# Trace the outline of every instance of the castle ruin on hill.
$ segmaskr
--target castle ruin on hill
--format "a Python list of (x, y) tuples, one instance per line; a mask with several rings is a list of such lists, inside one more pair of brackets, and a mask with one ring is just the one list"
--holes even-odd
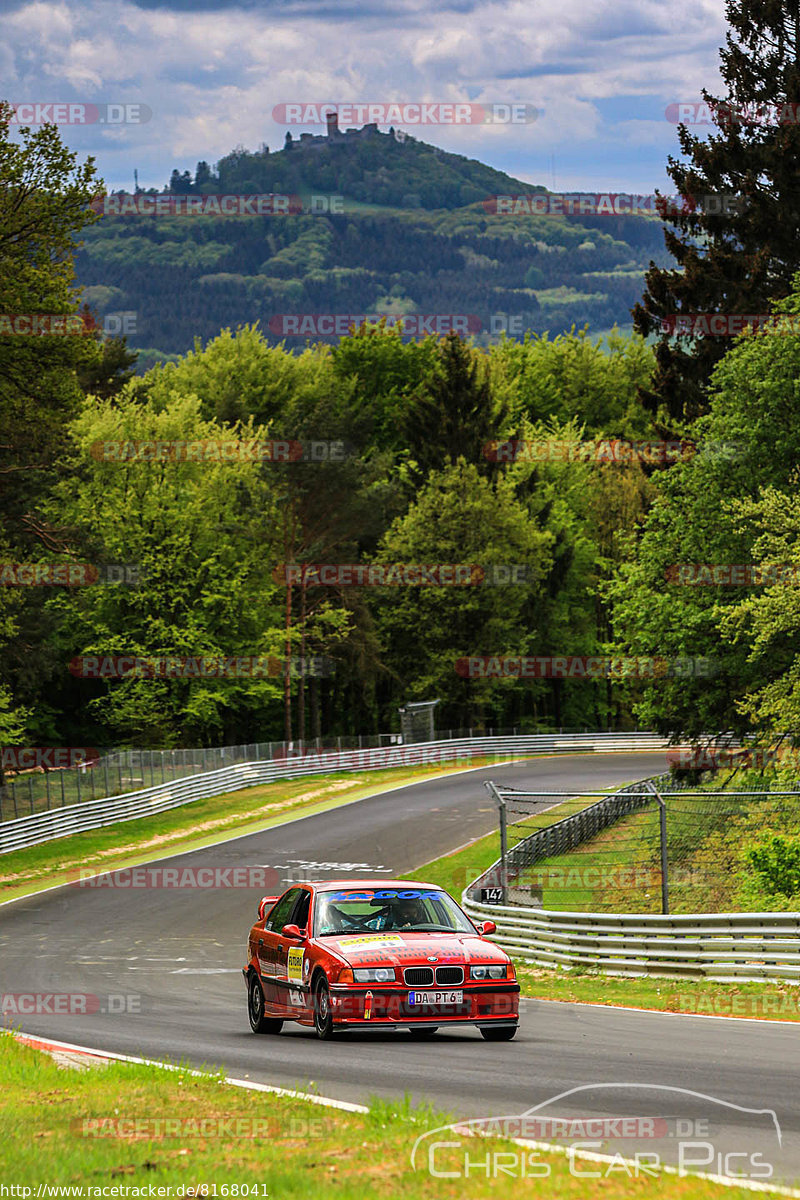
[(351, 144), (355, 141), (373, 137), (380, 133), (377, 122), (366, 124), (361, 128), (351, 128), (344, 131), (340, 130), (338, 123), (338, 114), (335, 109), (326, 113), (327, 130), (325, 135), (315, 135), (308, 133), (302, 133), (295, 145), (307, 149), (316, 150), (332, 144)]

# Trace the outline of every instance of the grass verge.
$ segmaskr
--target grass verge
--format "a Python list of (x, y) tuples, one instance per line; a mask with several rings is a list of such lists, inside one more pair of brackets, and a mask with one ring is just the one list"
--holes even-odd
[(94, 867), (103, 871), (144, 864), (165, 856), (197, 849), (232, 836), (254, 833), (286, 821), (331, 809), (341, 804), (371, 796), (392, 787), (493, 764), (494, 758), (473, 758), (469, 764), (446, 764), (370, 771), (363, 774), (346, 773), (306, 776), (206, 798), (167, 812), (51, 841), (0, 857), (0, 901), (12, 899), (67, 882), (75, 870)]
[[(603, 1004), (699, 1015), (774, 1020), (800, 1021), (800, 986), (791, 984), (734, 982), (725, 983), (696, 979), (675, 980), (661, 977), (635, 978), (616, 977), (578, 968), (551, 970), (535, 967), (518, 958), (515, 963), (523, 997), (566, 1002)], [(476, 840), (452, 853), (422, 866), (408, 877), (443, 886), (459, 900), (464, 888), (498, 859), (500, 853), (499, 834), (495, 833)], [(543, 814), (542, 821), (559, 819), (557, 812)]]
[(457, 1145), (436, 1151), (434, 1162), (439, 1178), (430, 1174), (424, 1149), (419, 1170), (412, 1169), (410, 1155), (417, 1137), (451, 1120), (427, 1107), (413, 1108), (408, 1101), (373, 1101), (366, 1114), (324, 1108), (298, 1098), (248, 1091), (226, 1085), (221, 1075), (203, 1077), (146, 1065), (119, 1063), (81, 1072), (60, 1069), (49, 1057), (2, 1034), (0, 1038), (0, 1116), (4, 1135), (0, 1143), (0, 1168), (5, 1185), (30, 1188), (27, 1196), (36, 1196), (39, 1185), (73, 1186), (75, 1196), (125, 1195), (270, 1197), (276, 1200), (307, 1200), (308, 1196), (361, 1200), (366, 1196), (415, 1200), (496, 1197), (501, 1200), (519, 1197), (520, 1177), (502, 1173), (494, 1180), (474, 1168), (465, 1178), (464, 1155), (484, 1161), (487, 1150), (511, 1152), (524, 1168), (535, 1155), (540, 1185), (526, 1178), (525, 1193), (560, 1200), (596, 1196), (616, 1200), (641, 1196), (644, 1186), (650, 1199), (707, 1200), (753, 1196), (742, 1188), (725, 1188), (706, 1180), (659, 1173), (636, 1177), (618, 1164), (592, 1163), (602, 1177), (590, 1183), (563, 1154), (521, 1149), (501, 1139), (481, 1143), (446, 1132), (437, 1137)]

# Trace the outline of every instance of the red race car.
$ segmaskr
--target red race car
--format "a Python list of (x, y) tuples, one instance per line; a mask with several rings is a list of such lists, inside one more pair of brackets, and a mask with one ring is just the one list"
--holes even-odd
[(286, 1019), (314, 1028), (321, 1039), (346, 1028), (405, 1027), (423, 1037), (434, 1033), (439, 1026), (477, 1026), (486, 1040), (509, 1041), (518, 1028), (519, 989), (513, 965), (506, 952), (485, 938), (496, 930), (493, 921), (476, 926), (450, 896), (439, 887), (414, 881), (313, 881), (292, 886), (280, 897), (264, 897), (259, 906), (259, 918), (249, 932), (247, 967), (243, 970), (248, 996), (248, 1016), (255, 1033), (278, 1033)]

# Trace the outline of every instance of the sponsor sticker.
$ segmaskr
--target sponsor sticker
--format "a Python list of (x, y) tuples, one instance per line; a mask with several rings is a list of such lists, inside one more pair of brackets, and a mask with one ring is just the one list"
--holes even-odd
[(339, 939), (340, 946), (345, 947), (365, 946), (379, 948), (379, 947), (390, 946), (403, 943), (403, 938), (398, 934), (387, 934), (383, 935), (364, 936)]
[(303, 974), (302, 970), (304, 953), (303, 948), (290, 948), (288, 952), (287, 967), (287, 977), (290, 982), (302, 982)]

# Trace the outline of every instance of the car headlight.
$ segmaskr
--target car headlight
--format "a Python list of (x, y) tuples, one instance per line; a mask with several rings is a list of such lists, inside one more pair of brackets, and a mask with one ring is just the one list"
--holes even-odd
[(366, 968), (354, 969), (354, 977), (356, 982), (361, 983), (381, 983), (394, 982), (396, 979), (395, 969), (390, 967), (380, 967), (378, 968)]
[(506, 968), (503, 964), (499, 966), (473, 966), (470, 970), (470, 975), (473, 980), (483, 980), (488, 979), (497, 980), (506, 978)]

